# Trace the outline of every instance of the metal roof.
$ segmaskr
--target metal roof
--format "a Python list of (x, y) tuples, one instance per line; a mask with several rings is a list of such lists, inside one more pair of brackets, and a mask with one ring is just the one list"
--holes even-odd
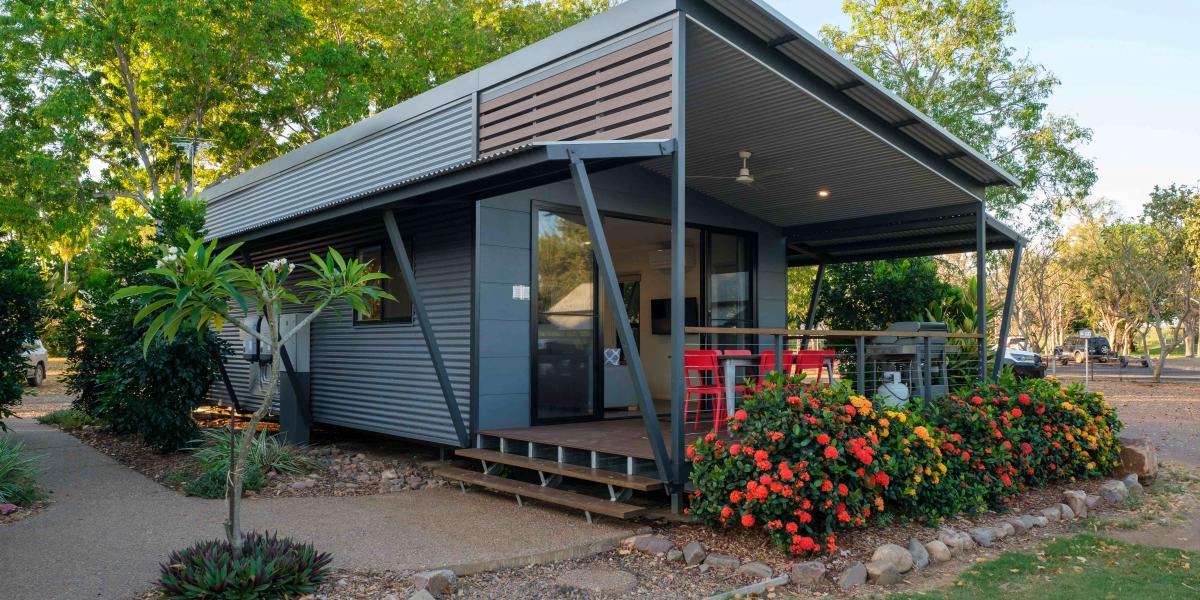
[(651, 158), (667, 156), (674, 152), (674, 140), (621, 141), (537, 142), (516, 147), (332, 200), (296, 213), (257, 223), (222, 238), (225, 242), (260, 238), (309, 225), (314, 222), (380, 207), (404, 200), (420, 200), (423, 204), (451, 200), (475, 200), (570, 178), (568, 164), (572, 155), (587, 160), (590, 170), (599, 171)]
[[(961, 205), (886, 214), (863, 218), (838, 220), (785, 228), (787, 238), (789, 266), (805, 266), (960, 253), (975, 252), (980, 203), (967, 203)], [(1019, 244), (1023, 245), (1028, 241), (1008, 226), (990, 215), (986, 215), (986, 248), (991, 249), (1010, 249)]]
[(707, 4), (741, 26), (781, 54), (813, 73), (831, 87), (877, 116), (883, 125), (898, 130), (983, 185), (1021, 185), (1013, 176), (863, 72), (761, 0), (702, 0)]

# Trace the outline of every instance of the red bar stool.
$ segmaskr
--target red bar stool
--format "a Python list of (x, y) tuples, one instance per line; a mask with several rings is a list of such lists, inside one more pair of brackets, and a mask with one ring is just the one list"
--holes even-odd
[(686, 421), (690, 405), (694, 399), (696, 404), (692, 430), (698, 429), (699, 421), (703, 398), (708, 397), (712, 399), (714, 415), (713, 420), (714, 428), (718, 431), (726, 416), (724, 392), (718, 358), (721, 352), (714, 350), (684, 350), (684, 365), (686, 386), (684, 416)]
[[(759, 376), (760, 384), (764, 379), (766, 374), (776, 369), (775, 360), (775, 352), (772, 350), (764, 350), (760, 356), (760, 372)], [(795, 355), (791, 352), (785, 351), (782, 357), (783, 373), (789, 375), (795, 373)]]

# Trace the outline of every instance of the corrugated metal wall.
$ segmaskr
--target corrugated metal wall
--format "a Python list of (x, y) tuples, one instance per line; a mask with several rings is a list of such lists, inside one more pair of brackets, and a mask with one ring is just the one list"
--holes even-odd
[[(416, 440), (457, 445), (457, 439), (419, 326), (394, 323), (354, 324), (350, 310), (342, 304), (338, 311), (328, 310), (315, 320), (310, 333), (311, 355), (311, 395), (314, 421), (382, 433)], [(413, 248), (415, 272), (465, 421), (470, 418), (471, 313), (474, 207), (465, 205), (396, 214), (403, 239)], [(388, 242), (382, 224), (340, 228), (335, 232), (251, 249), (255, 264), (283, 255), (296, 262), (311, 262), (307, 255), (310, 251), (322, 254), (330, 245), (349, 257), (356, 247)], [(239, 359), (231, 359), (227, 366), (242, 405), (256, 407), (260, 400), (249, 397), (249, 366)], [(227, 324), (221, 335), (240, 351), (239, 334)], [(223, 384), (217, 380), (210, 391), (214, 399), (227, 400)]]
[(211, 237), (221, 237), (333, 205), (353, 195), (473, 158), (475, 131), (474, 100), (467, 97), (344, 146), (249, 186), (209, 200), (206, 223)]

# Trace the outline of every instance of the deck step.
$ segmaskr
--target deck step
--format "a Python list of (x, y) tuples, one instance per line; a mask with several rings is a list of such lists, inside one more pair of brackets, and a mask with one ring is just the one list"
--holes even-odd
[(626, 474), (608, 470), (591, 468), (572, 464), (479, 448), (456, 449), (455, 454), (461, 457), (496, 463), (598, 483), (644, 492), (663, 489), (663, 481), (654, 478)]
[(434, 470), (434, 474), (447, 479), (509, 493), (525, 498), (531, 498), (592, 513), (623, 519), (630, 518), (644, 513), (646, 509), (642, 507), (530, 483), (523, 482), (459, 468), (443, 467)]

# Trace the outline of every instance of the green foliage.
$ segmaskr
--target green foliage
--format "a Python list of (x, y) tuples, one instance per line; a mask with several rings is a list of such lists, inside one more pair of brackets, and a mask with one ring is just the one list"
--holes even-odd
[[(0, 431), (6, 430), (3, 419), (13, 416), (12, 408), (21, 402), (26, 380), (26, 360), (23, 353), (27, 344), (33, 341), (36, 336), (36, 327), (41, 317), (41, 307), (46, 291), (37, 269), (20, 243), (0, 241)], [(0, 231), (0, 240), (4, 240), (4, 234)]]
[(81, 428), (85, 426), (94, 426), (103, 425), (104, 421), (77, 409), (72, 408), (56, 410), (36, 418), (39, 423), (58, 427), (64, 430), (72, 430)]
[(10, 435), (0, 434), (0, 503), (11, 503), (19, 505), (27, 505), (44, 497), (44, 493), (35, 480), (36, 472), (32, 458), (28, 456), (23, 445)]
[(771, 374), (744, 402), (729, 426), (738, 442), (727, 444), (710, 433), (688, 447), (694, 491), (689, 511), (713, 524), (765, 529), (780, 548), (796, 555), (836, 551), (837, 531), (901, 517), (936, 520), (962, 513), (1002, 509), (1024, 488), (1057, 480), (1099, 477), (1111, 472), (1119, 463), (1119, 420), (1100, 394), (1046, 380), (1015, 381), (1010, 375), (993, 384), (971, 388), (932, 402), (913, 401), (898, 407), (879, 406), (853, 393), (844, 382), (829, 386), (808, 386), (800, 379)]
[[(274, 471), (280, 473), (300, 473), (313, 467), (315, 462), (303, 453), (303, 449), (285, 442), (263, 429), (252, 440), (248, 457), (248, 464), (256, 466), (263, 472)], [(193, 456), (205, 471), (226, 471), (229, 466), (230, 457), (235, 454), (231, 451), (232, 442), (228, 429), (203, 429), (201, 444)]]
[(932, 303), (942, 299), (952, 288), (939, 279), (935, 261), (929, 258), (909, 258), (897, 260), (831, 265), (827, 268), (817, 319), (834, 329), (851, 330), (866, 330), (881, 329), (892, 323), (900, 321), (921, 320), (925, 309)]
[(269, 534), (250, 533), (245, 536), (237, 549), (224, 540), (202, 542), (181, 551), (172, 552), (167, 561), (160, 565), (159, 590), (164, 598), (177, 599), (219, 598), (228, 599), (270, 599), (299, 597), (312, 593), (325, 578), (332, 558), (329, 554), (317, 552), (311, 544), (303, 544)]
[(76, 397), (73, 407), (110, 424), (117, 433), (140, 435), (147, 443), (167, 452), (181, 448), (198, 434), (190, 412), (204, 402), (219, 361), (220, 342), (215, 333), (207, 329), (192, 329), (172, 340), (158, 340), (149, 348), (142, 346), (147, 327), (135, 320), (143, 305), (138, 299), (112, 298), (118, 290), (128, 285), (149, 284), (161, 280), (145, 271), (155, 266), (157, 249), (147, 238), (151, 235), (166, 242), (202, 224), (202, 207), (194, 200), (185, 200), (177, 193), (169, 193), (155, 206), (163, 217), (155, 232), (146, 221), (117, 224), (123, 228), (97, 239), (89, 251), (78, 292), (78, 304), (63, 312), (60, 324), (64, 337), (71, 337), (66, 383)]
[[(184, 485), (184, 492), (188, 495), (211, 499), (220, 499), (225, 497), (227, 488), (228, 476), (227, 470), (214, 468), (201, 470), (199, 475), (187, 481)], [(266, 479), (261, 468), (256, 465), (247, 465), (243, 480), (243, 492), (260, 490), (265, 484)]]
[(1010, 44), (1015, 31), (1014, 18), (1005, 0), (847, 0), (842, 4), (851, 21), (847, 30), (825, 25), (820, 32), (825, 42), (886, 87), (1010, 172), (1021, 184), (1017, 187), (999, 186), (988, 189), (988, 206), (1003, 217), (1021, 216), (1033, 224), (1050, 228), (1056, 219), (1084, 200), (1097, 179), (1093, 161), (1081, 154), (1081, 147), (1091, 140), (1091, 132), (1069, 117), (1049, 113), (1047, 103), (1060, 81)]

